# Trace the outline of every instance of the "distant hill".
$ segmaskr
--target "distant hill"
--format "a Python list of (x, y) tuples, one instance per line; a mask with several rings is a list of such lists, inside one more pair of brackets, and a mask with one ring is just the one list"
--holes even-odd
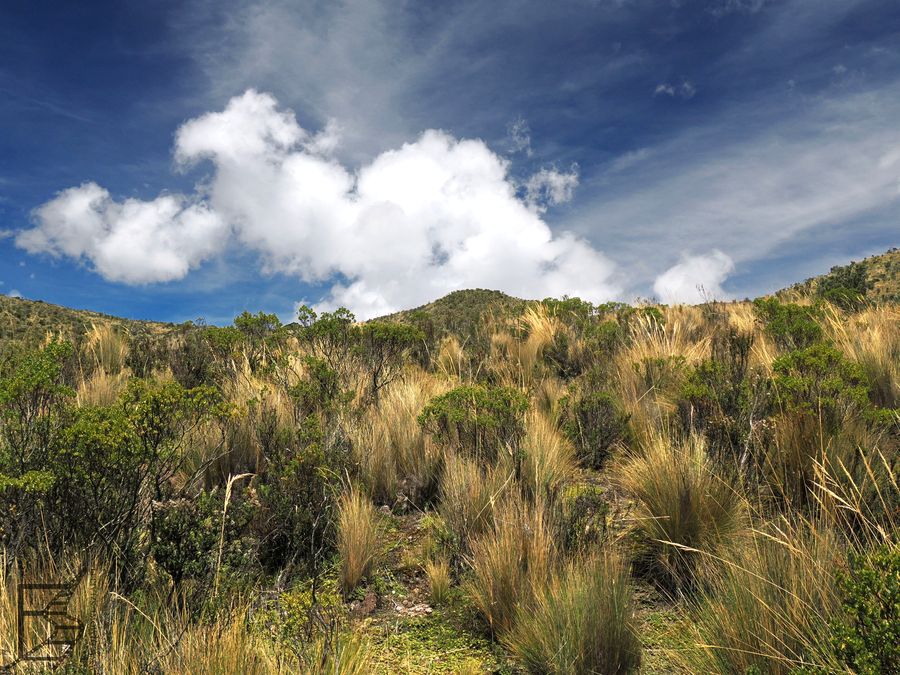
[(388, 320), (411, 322), (421, 325), (426, 324), (436, 337), (453, 334), (463, 338), (474, 336), (484, 316), (505, 317), (520, 313), (526, 306), (528, 301), (508, 295), (500, 291), (480, 289), (454, 291), (441, 298), (416, 308), (395, 313), (382, 318)]
[(72, 309), (43, 302), (11, 297), (0, 295), (0, 344), (15, 341), (39, 342), (45, 339), (48, 334), (60, 335), (69, 340), (79, 342), (82, 336), (90, 330), (92, 325), (112, 324), (132, 332), (159, 332), (172, 328), (173, 324), (125, 319), (91, 311)]
[(869, 282), (870, 287), (866, 295), (867, 299), (880, 302), (900, 303), (900, 249), (892, 248), (884, 253), (866, 258), (858, 262), (852, 261), (847, 265), (833, 267), (830, 272), (800, 282), (784, 290), (791, 290), (811, 294), (816, 293), (820, 286), (824, 283), (838, 279), (849, 272), (855, 266), (860, 266)]

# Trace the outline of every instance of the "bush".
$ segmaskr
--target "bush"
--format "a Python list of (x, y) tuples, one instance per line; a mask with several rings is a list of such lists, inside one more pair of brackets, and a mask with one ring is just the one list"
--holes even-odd
[(827, 344), (819, 343), (806, 348), (793, 351), (775, 360), (773, 366), (775, 377), (773, 383), (777, 401), (785, 412), (796, 412), (815, 416), (828, 434), (837, 431), (847, 413), (865, 411), (869, 406), (869, 387), (865, 373), (859, 365), (850, 361), (835, 348)]
[(342, 497), (338, 506), (337, 548), (341, 561), (340, 581), (343, 592), (348, 595), (364, 579), (368, 577), (377, 560), (380, 550), (378, 517), (374, 507), (366, 495), (356, 489), (352, 489)]
[(529, 405), (525, 395), (515, 389), (504, 387), (487, 387), (479, 385), (467, 385), (454, 389), (431, 400), (419, 416), (419, 422), (426, 431), (449, 447), (465, 453), (474, 458), (494, 461), (503, 450), (516, 454), (521, 439), (525, 433), (524, 415)]
[(753, 302), (756, 313), (764, 325), (767, 333), (781, 349), (803, 349), (822, 339), (823, 330), (818, 321), (821, 313), (813, 307), (781, 302), (775, 298), (759, 298)]
[(621, 404), (612, 394), (600, 391), (591, 391), (586, 393), (571, 395), (565, 399), (563, 431), (574, 444), (579, 458), (586, 466), (596, 469), (602, 468), (613, 449), (628, 443), (633, 439), (629, 425), (630, 415), (622, 410)]
[(746, 526), (746, 503), (737, 486), (715, 471), (707, 455), (702, 438), (691, 437), (681, 446), (663, 438), (655, 438), (642, 454), (632, 459), (622, 467), (620, 480), (624, 488), (636, 499), (638, 510), (635, 529), (641, 550), (640, 559), (646, 570), (667, 588), (681, 590), (692, 588), (698, 579), (700, 567), (735, 544)]
[(855, 672), (865, 674), (900, 672), (900, 545), (883, 545), (877, 549), (850, 557), (850, 572), (839, 576), (839, 584), (843, 596), (841, 616), (832, 622), (833, 638), (837, 652), (845, 664)]
[(620, 556), (606, 552), (599, 558), (571, 564), (536, 593), (533, 605), (522, 606), (517, 615), (515, 625), (505, 641), (516, 659), (528, 672), (571, 674), (587, 673), (612, 674), (637, 672), (641, 661), (641, 642), (638, 636), (628, 568)]

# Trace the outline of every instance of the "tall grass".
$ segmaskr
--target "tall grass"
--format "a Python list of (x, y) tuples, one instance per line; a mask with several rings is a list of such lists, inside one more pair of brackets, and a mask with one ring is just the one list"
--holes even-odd
[(475, 538), (471, 545), (471, 557), (472, 577), (468, 584), (469, 595), (494, 635), (504, 635), (512, 628), (518, 608), (529, 605), (533, 596), (549, 579), (558, 554), (548, 517), (542, 505), (529, 505), (517, 496), (510, 496), (498, 512), (493, 528)]
[(707, 456), (703, 438), (692, 436), (682, 443), (658, 436), (637, 455), (622, 466), (619, 475), (621, 486), (636, 499), (636, 530), (643, 560), (653, 575), (669, 587), (680, 589), (693, 585), (699, 571), (698, 567), (710, 561), (710, 555), (719, 556), (738, 541), (746, 527), (747, 502), (735, 484), (717, 471)]
[(562, 572), (554, 574), (548, 584), (536, 592), (533, 604), (520, 607), (514, 627), (504, 640), (518, 663), (529, 672), (574, 675), (582, 673), (617, 674), (637, 671), (641, 661), (641, 644), (638, 634), (628, 566), (620, 554), (605, 552), (598, 557), (570, 563)]
[(828, 623), (839, 609), (840, 599), (834, 571), (846, 563), (841, 544), (828, 530), (809, 522), (793, 524), (785, 520), (757, 531), (747, 543), (725, 557), (719, 572), (709, 577), (709, 586), (698, 598), (683, 629), (693, 634), (694, 648), (672, 655), (690, 672), (759, 672), (785, 674), (805, 668), (807, 672), (834, 672), (843, 670), (833, 651)]
[(488, 530), (493, 525), (495, 512), (512, 483), (512, 475), (502, 468), (492, 466), (483, 468), (473, 460), (451, 451), (446, 451), (440, 487), (440, 499), (438, 509), (447, 526), (464, 547), (470, 538)]
[(361, 475), (374, 498), (384, 503), (393, 503), (399, 496), (409, 498), (416, 506), (422, 506), (436, 494), (443, 458), (440, 448), (425, 434), (416, 419), (429, 400), (446, 389), (445, 385), (419, 370), (414, 370), (401, 381), (394, 383), (383, 392), (377, 405), (368, 409), (363, 417), (350, 428), (354, 459), (361, 468)]
[(125, 365), (125, 361), (128, 353), (128, 345), (127, 340), (120, 329), (110, 324), (104, 323), (100, 324), (92, 324), (90, 331), (86, 334), (85, 349), (86, 354), (91, 358), (95, 367), (109, 375), (115, 375), (121, 372)]
[(341, 560), (340, 575), (341, 588), (345, 593), (349, 593), (358, 586), (360, 582), (370, 574), (377, 561), (380, 551), (380, 531), (376, 510), (366, 495), (357, 488), (352, 488), (341, 497), (339, 505), (337, 536), (337, 549)]
[(577, 470), (577, 464), (574, 448), (569, 440), (563, 436), (556, 425), (544, 414), (533, 412), (526, 419), (526, 434), (522, 444), (521, 455), (520, 481), (529, 493), (537, 497), (555, 498), (567, 483), (575, 477)]

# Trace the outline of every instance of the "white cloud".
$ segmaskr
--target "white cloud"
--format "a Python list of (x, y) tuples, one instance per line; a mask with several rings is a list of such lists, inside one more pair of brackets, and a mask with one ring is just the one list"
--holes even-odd
[(720, 285), (734, 269), (734, 263), (729, 256), (717, 249), (705, 255), (683, 256), (681, 261), (657, 277), (653, 286), (654, 292), (661, 302), (668, 304), (690, 304), (723, 299), (729, 297)]
[(523, 152), (528, 156), (532, 156), (530, 129), (526, 119), (519, 117), (508, 125), (507, 130), (508, 139), (512, 153)]
[(552, 168), (545, 168), (532, 175), (525, 183), (526, 202), (535, 210), (542, 213), (550, 206), (556, 205), (570, 201), (579, 182), (577, 166), (573, 166), (569, 172), (564, 173)]
[(540, 216), (540, 209), (570, 199), (578, 174), (545, 169), (530, 179), (525, 200), (519, 198), (505, 162), (480, 140), (458, 140), (441, 131), (427, 131), (414, 141), (383, 153), (354, 172), (323, 152), (321, 140), (300, 127), (291, 111), (280, 109), (274, 97), (251, 90), (229, 102), (225, 110), (189, 120), (176, 133), (175, 158), (183, 167), (209, 159), (214, 170), (193, 198), (166, 194), (154, 200), (115, 202), (107, 191), (92, 182), (66, 191), (35, 211), (35, 228), (19, 234), (17, 244), (29, 251), (88, 260), (99, 274), (110, 280), (133, 283), (178, 279), (203, 261), (223, 251), (228, 235), (259, 255), (264, 272), (292, 274), (308, 282), (333, 282), (322, 307), (345, 305), (363, 318), (419, 304), (458, 288), (492, 287), (525, 297), (571, 294), (594, 300), (610, 299), (620, 290), (610, 282), (613, 265), (585, 241), (565, 232), (555, 236)]
[(168, 281), (183, 278), (191, 269), (221, 250), (227, 228), (218, 216), (204, 203), (193, 203), (179, 195), (163, 195), (151, 201), (128, 199), (122, 202), (114, 201), (107, 190), (91, 181), (80, 186), (62, 191), (55, 198), (36, 209), (33, 215), (36, 227), (18, 234), (15, 244), (31, 253), (46, 253), (54, 257), (64, 256), (89, 262), (98, 273), (108, 280), (133, 284)]
[(660, 95), (664, 94), (674, 98), (675, 95), (675, 88), (671, 84), (665, 83), (659, 83), (655, 89), (654, 95)]
[(8, 297), (13, 298), (21, 298), (23, 297), (21, 293), (16, 289), (11, 289), (7, 294)]
[(0, 229), (0, 240), (1, 240), (12, 237), (15, 233), (11, 230), (7, 229)]
[(658, 84), (654, 91), (654, 96), (665, 95), (673, 98), (677, 96), (686, 100), (693, 98), (697, 92), (696, 86), (690, 80), (684, 80), (680, 85), (676, 85), (665, 82)]

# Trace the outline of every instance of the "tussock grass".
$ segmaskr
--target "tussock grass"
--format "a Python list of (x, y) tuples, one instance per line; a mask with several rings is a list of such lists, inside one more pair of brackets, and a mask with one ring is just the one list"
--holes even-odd
[(390, 505), (400, 496), (408, 498), (416, 505), (422, 505), (435, 495), (443, 461), (442, 451), (423, 431), (416, 418), (430, 399), (446, 390), (445, 384), (430, 378), (422, 370), (414, 370), (402, 380), (394, 383), (384, 391), (377, 405), (368, 409), (363, 418), (350, 428), (354, 460), (361, 468), (361, 475), (374, 498)]
[(376, 563), (380, 550), (380, 530), (376, 510), (366, 495), (357, 488), (352, 488), (340, 498), (337, 526), (337, 549), (341, 560), (340, 575), (341, 588), (345, 593), (349, 593), (358, 586), (361, 581), (368, 577)]
[(709, 587), (700, 594), (683, 628), (693, 635), (694, 648), (673, 655), (690, 672), (758, 672), (786, 674), (805, 667), (811, 672), (844, 671), (833, 652), (828, 624), (841, 604), (834, 573), (846, 562), (841, 545), (830, 531), (810, 522), (793, 523), (783, 520), (755, 532), (745, 545), (726, 555), (717, 574), (709, 576)]
[(574, 561), (552, 577), (548, 584), (537, 591), (532, 605), (520, 607), (514, 627), (504, 640), (517, 662), (529, 672), (574, 675), (582, 673), (614, 674), (636, 672), (641, 662), (641, 644), (637, 630), (628, 565), (620, 554), (607, 551), (594, 558)]
[(575, 477), (577, 470), (577, 464), (574, 448), (569, 440), (564, 437), (556, 425), (544, 414), (533, 412), (526, 419), (526, 434), (522, 444), (522, 453), (520, 475), (520, 482), (530, 494), (538, 498), (545, 497), (551, 499), (555, 498), (567, 483)]
[(439, 606), (444, 605), (448, 602), (449, 598), (451, 583), (451, 573), (449, 564), (446, 560), (442, 559), (437, 561), (429, 561), (425, 563), (424, 568), (425, 573), (428, 580), (431, 605)]
[(125, 361), (128, 353), (128, 344), (127, 339), (120, 329), (110, 324), (102, 323), (92, 323), (91, 328), (85, 336), (85, 353), (92, 361), (95, 367), (109, 375), (115, 375), (121, 372), (125, 365)]
[(709, 563), (713, 556), (718, 556), (738, 542), (747, 524), (747, 502), (735, 484), (717, 471), (706, 455), (705, 444), (700, 437), (693, 436), (683, 443), (677, 443), (665, 437), (657, 437), (636, 456), (626, 462), (620, 469), (618, 479), (621, 485), (637, 502), (635, 530), (648, 571), (670, 588), (680, 589), (692, 586), (697, 579), (700, 567)]
[(467, 586), (470, 597), (494, 635), (505, 635), (513, 626), (518, 608), (529, 605), (535, 592), (547, 582), (556, 562), (557, 550), (548, 516), (542, 505), (530, 505), (517, 496), (510, 496), (498, 512), (493, 528), (475, 538), (471, 544), (472, 577)]
[(493, 525), (495, 512), (512, 483), (512, 476), (501, 467), (491, 467), (483, 468), (473, 460), (452, 451), (446, 451), (444, 457), (444, 466), (440, 487), (439, 514), (464, 548), (470, 538), (488, 530)]

